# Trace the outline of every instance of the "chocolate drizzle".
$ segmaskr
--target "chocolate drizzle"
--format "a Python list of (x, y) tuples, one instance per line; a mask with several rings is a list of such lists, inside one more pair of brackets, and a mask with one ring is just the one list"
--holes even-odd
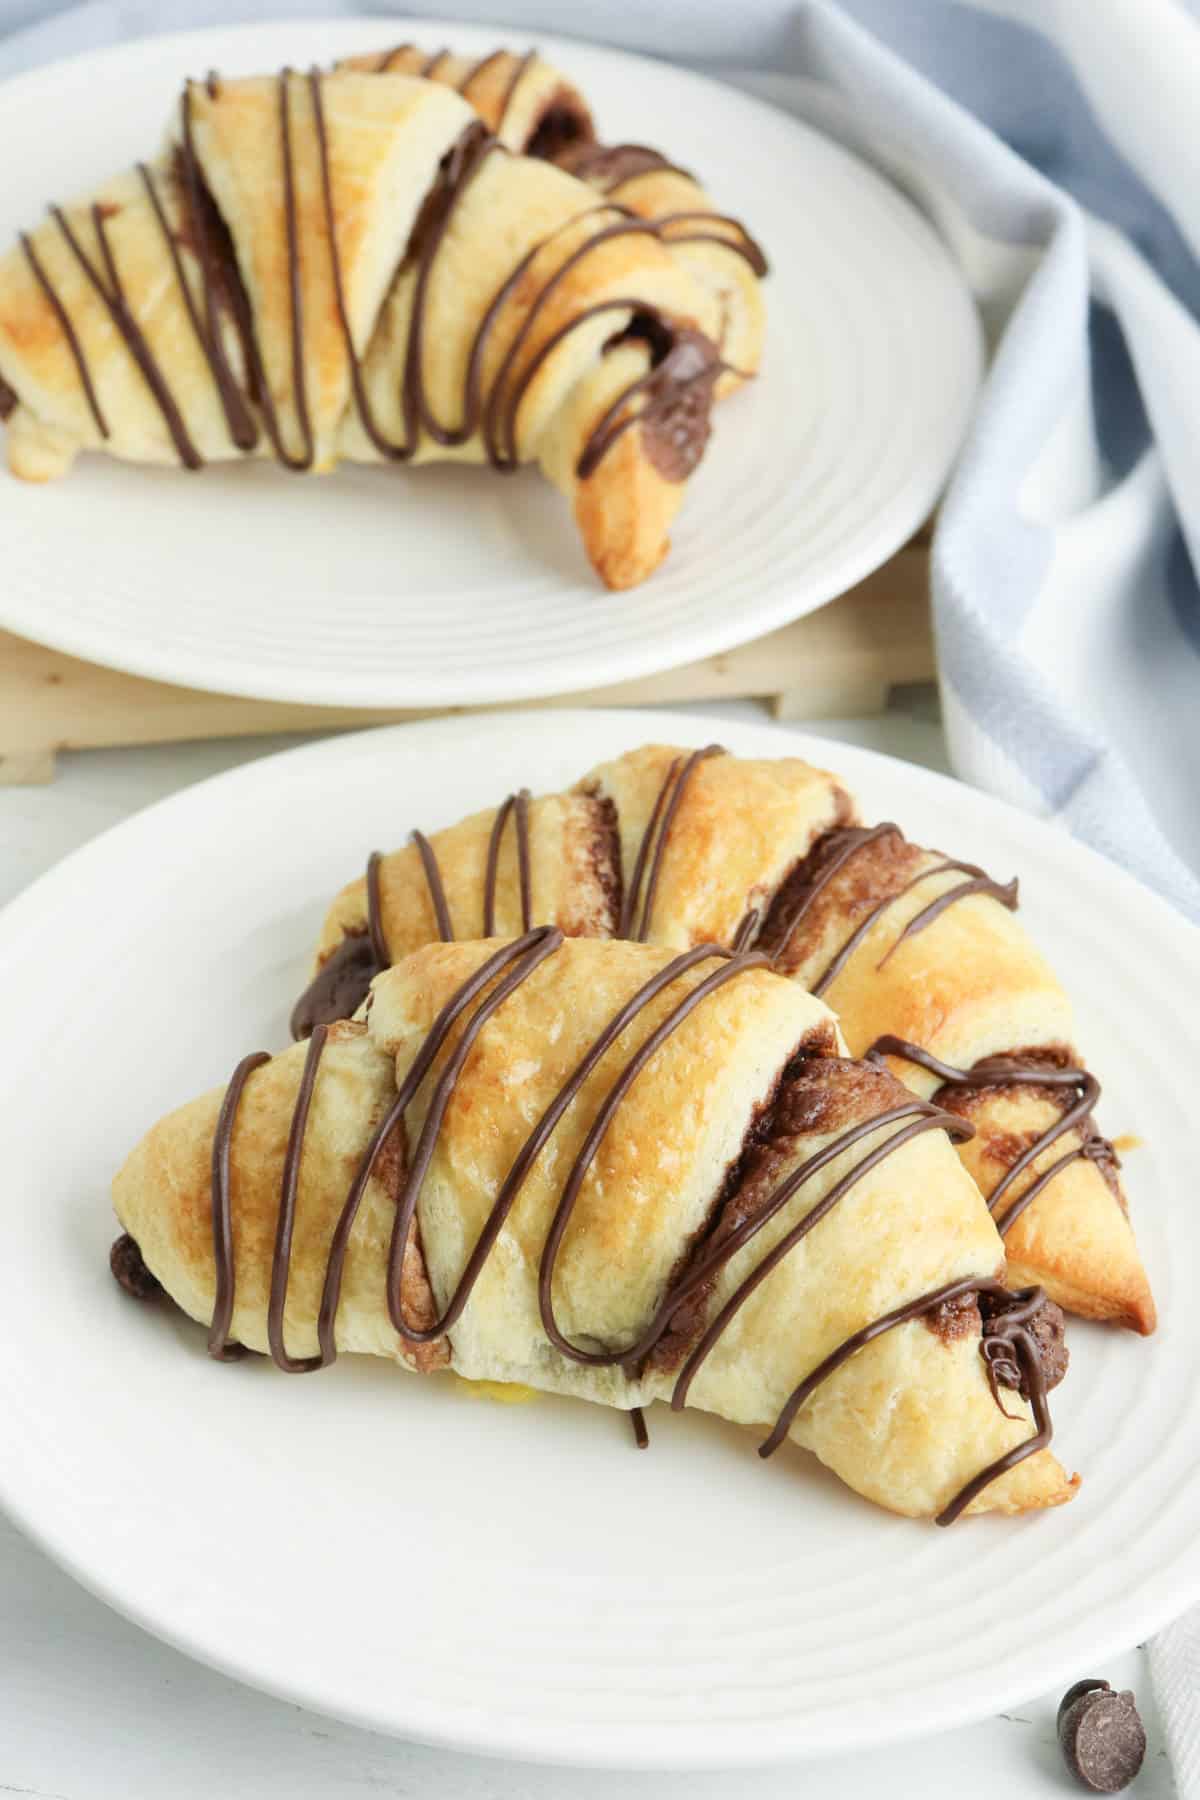
[(103, 205), (93, 204), (90, 214), (103, 265), (103, 275), (84, 250), (61, 208), (52, 205), (50, 212), (76, 261), (94, 290), (105, 304), (112, 320), (157, 405), (181, 463), (191, 471), (202, 467), (202, 460), (188, 433), (182, 415), (159, 364), (128, 306), (123, 285), (108, 234), (108, 211)]
[[(727, 215), (716, 214), (706, 209), (689, 209), (657, 216), (655, 223), (667, 245), (686, 243), (710, 243), (727, 249), (741, 256), (750, 266), (756, 276), (763, 279), (769, 272), (769, 266), (763, 249), (739, 221)], [(666, 230), (671, 225), (689, 222), (724, 225), (739, 232), (738, 238), (729, 237), (718, 231), (699, 229), (684, 233)]]
[(309, 1113), (321, 1058), (327, 1040), (328, 1026), (318, 1024), (311, 1036), (287, 1140), (274, 1251), (268, 1315), (268, 1340), (272, 1357), (279, 1368), (287, 1373), (306, 1373), (321, 1366), (321, 1356), (294, 1359), (287, 1353), (284, 1340), (284, 1319), (300, 1168)]
[[(1101, 1093), (1100, 1083), (1088, 1070), (1005, 1056), (985, 1057), (966, 1070), (945, 1063), (920, 1046), (887, 1033), (873, 1042), (867, 1057), (895, 1056), (933, 1073), (943, 1084), (936, 1097), (952, 1095), (955, 1090), (978, 1090), (1028, 1085), (1064, 1091), (1069, 1100), (1060, 1115), (1012, 1162), (987, 1202), (1001, 1235), (1007, 1234), (1018, 1218), (1059, 1173), (1077, 1159), (1119, 1167), (1115, 1149), (1095, 1128), (1091, 1118)], [(1080, 1144), (1064, 1153), (1038, 1175), (1006, 1209), (1002, 1203), (1019, 1177), (1049, 1148), (1076, 1129), (1080, 1134)]]
[(230, 1185), (230, 1156), (233, 1130), (239, 1105), (246, 1082), (254, 1070), (270, 1061), (269, 1053), (259, 1052), (244, 1057), (235, 1070), (223, 1099), (214, 1135), (212, 1154), (211, 1194), (215, 1279), (214, 1307), (208, 1341), (209, 1354), (219, 1360), (230, 1360), (241, 1355), (241, 1346), (229, 1343), (229, 1334), (235, 1300), (235, 1274)]
[(367, 932), (373, 956), (380, 970), (390, 967), (391, 959), (383, 923), (380, 887), (382, 855), (379, 851), (372, 851), (368, 858), (365, 879), (365, 886), (367, 902)]
[(635, 941), (646, 941), (652, 921), (654, 902), (670, 832), (683, 797), (699, 763), (711, 757), (726, 754), (722, 746), (711, 744), (685, 757), (673, 759), (657, 794), (648, 825), (640, 843), (631, 878), (624, 893), (618, 936)]
[(506, 89), (498, 117), (497, 130), (501, 129), (513, 104), (519, 87), (526, 74), (533, 66), (537, 59), (537, 50), (531, 50), (516, 62)]
[[(565, 939), (557, 928), (543, 925), (493, 952), (443, 1005), (361, 1159), (332, 1237), (319, 1310), (317, 1355), (293, 1359), (284, 1348), (283, 1328), (300, 1161), (326, 1033), (320, 1026), (313, 1032), (296, 1098), (285, 1155), (272, 1268), (268, 1339), (272, 1358), (287, 1373), (307, 1373), (336, 1359), (335, 1323), (347, 1250), (357, 1212), (378, 1160), (456, 1025), (478, 1000), (437, 1077), (396, 1203), (386, 1277), (389, 1318), (406, 1345), (419, 1346), (444, 1338), (461, 1315), (535, 1161), (594, 1070), (627, 1028), (681, 977), (709, 961), (718, 964), (683, 994), (625, 1063), (600, 1105), (563, 1185), (538, 1263), (538, 1305), (545, 1336), (566, 1358), (591, 1367), (619, 1367), (634, 1380), (687, 1301), (751, 1241), (812, 1176), (857, 1143), (895, 1123), (901, 1127), (871, 1148), (741, 1281), (688, 1354), (674, 1386), (671, 1407), (682, 1408), (699, 1368), (732, 1318), (769, 1273), (820, 1223), (865, 1174), (918, 1134), (935, 1128), (960, 1139), (972, 1132), (964, 1121), (914, 1096), (841, 1131), (777, 1185), (759, 1208), (723, 1236), (713, 1234), (670, 1281), (648, 1324), (631, 1345), (595, 1348), (570, 1341), (558, 1326), (552, 1297), (556, 1260), (584, 1181), (624, 1098), (662, 1045), (710, 995), (769, 960), (759, 951), (737, 956), (710, 944), (684, 951), (655, 973), (609, 1020), (534, 1125), (513, 1161), (442, 1315), (423, 1325), (410, 1320), (404, 1312), (401, 1275), (423, 1185), (460, 1075), (484, 1025)], [(1034, 1409), (1037, 1433), (983, 1470), (946, 1507), (937, 1522), (948, 1525), (986, 1485), (1049, 1441), (1050, 1427), (1038, 1349), (1026, 1326), (1042, 1297), (1023, 1293), (1015, 1306), (999, 1282), (986, 1278), (966, 1278), (919, 1297), (861, 1329), (836, 1349), (794, 1389), (760, 1453), (767, 1457), (780, 1445), (803, 1402), (846, 1360), (887, 1329), (927, 1316), (960, 1294), (987, 1294), (997, 1301), (980, 1342), (994, 1396), (1001, 1355), (991, 1346), (996, 1339), (1020, 1370)], [(222, 1104), (213, 1143), (212, 1210), (217, 1282), (209, 1350), (226, 1356), (235, 1295), (230, 1194), (230, 1150), (239, 1102), (248, 1076), (266, 1057), (259, 1055), (240, 1062)]]
[(454, 932), (445, 891), (435, 853), (427, 838), (418, 829), (411, 833), (411, 839), (419, 853), (437, 925), (439, 938), (444, 942), (454, 942)]
[(24, 254), (34, 277), (55, 314), (74, 361), (90, 412), (101, 437), (107, 440), (111, 434), (95, 390), (90, 368), (74, 325), (59, 295), (46, 274), (28, 234), (21, 232), (19, 239)]
[(673, 163), (652, 147), (635, 143), (627, 143), (608, 146), (593, 143), (569, 146), (554, 160), (568, 172), (607, 196), (628, 181), (649, 173), (671, 173), (694, 181), (689, 171)]
[(531, 866), (528, 813), (531, 796), (528, 789), (522, 789), (517, 794), (508, 796), (497, 812), (490, 836), (485, 878), (483, 921), (483, 937), (489, 938), (495, 935), (495, 906), (500, 844), (509, 816), (513, 816), (515, 821), (522, 917), (522, 931), (528, 933), (532, 928)]
[[(897, 901), (932, 876), (959, 871), (968, 878), (942, 893), (908, 920), (877, 966), (880, 970), (904, 941), (919, 934), (951, 906), (975, 893), (995, 898), (1009, 910), (1015, 910), (1018, 902), (1018, 880), (1000, 885), (976, 865), (948, 858), (918, 872), (898, 890), (887, 893), (870, 909), (821, 972), (808, 983), (810, 992), (820, 997), (837, 978), (879, 918)], [(838, 875), (864, 848), (891, 834), (904, 843), (900, 828), (890, 821), (871, 827), (845, 827), (826, 833), (810, 853), (811, 873), (790, 895), (786, 915), (767, 921), (776, 962), (783, 959), (801, 924), (806, 920), (818, 899)]]

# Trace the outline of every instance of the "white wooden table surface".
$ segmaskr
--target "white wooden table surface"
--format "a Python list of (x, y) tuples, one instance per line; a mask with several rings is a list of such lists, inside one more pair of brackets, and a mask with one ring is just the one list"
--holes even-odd
[[(169, 1650), (86, 1594), (0, 1517), (0, 1795), (36, 1795), (46, 1800), (296, 1800), (360, 1800), (364, 1794), (442, 1800), (732, 1800), (746, 1791), (746, 1779), (735, 1774), (662, 1776), (569, 1772), (485, 1761), (384, 1739), (253, 1693)], [(1055, 1693), (972, 1727), (884, 1752), (852, 1753), (831, 1762), (763, 1773), (754, 1779), (755, 1800), (864, 1800), (886, 1793), (935, 1800), (1049, 1800), (1083, 1792), (1066, 1778), (1054, 1744)], [(284, 746), (289, 740), (254, 740), (61, 757), (59, 779), (49, 788), (0, 789), (0, 904), (69, 851), (140, 807), (199, 779)], [(930, 703), (920, 700), (871, 721), (829, 721), (811, 729), (944, 769), (944, 745)], [(1150, 1741), (1146, 1762), (1132, 1800), (1165, 1800), (1174, 1793), (1143, 1651), (1133, 1646), (1127, 1655), (1071, 1676), (1100, 1675), (1135, 1690)], [(734, 705), (705, 709), (728, 716), (753, 715), (755, 708)], [(4, 1444), (0, 1454), (17, 1457), (20, 1445)]]

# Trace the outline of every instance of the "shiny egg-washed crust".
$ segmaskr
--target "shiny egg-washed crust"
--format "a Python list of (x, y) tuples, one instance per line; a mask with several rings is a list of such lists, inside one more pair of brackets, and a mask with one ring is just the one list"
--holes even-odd
[[(1058, 980), (1015, 916), (993, 898), (979, 895), (956, 902), (879, 966), (905, 925), (923, 906), (966, 877), (953, 871), (929, 877), (886, 911), (824, 995), (838, 1014), (852, 1054), (862, 1055), (886, 1032), (918, 1044), (955, 1067), (966, 1068), (985, 1056), (1043, 1051), (1075, 1063), (1072, 1007)], [(782, 884), (828, 830), (856, 822), (856, 805), (835, 777), (797, 759), (748, 760), (722, 755), (697, 763), (671, 829), (650, 920), (649, 940), (677, 949), (708, 941), (729, 944), (749, 908), (765, 913)], [(1017, 1219), (1005, 1237), (1011, 1282), (1038, 1283), (1073, 1313), (1152, 1332), (1157, 1314), (1113, 1165), (1080, 1159), (1060, 1172)], [(782, 952), (779, 967), (805, 984), (815, 982), (871, 907), (942, 857), (890, 835), (859, 851), (822, 893)], [(1062, 1108), (1046, 1089), (992, 1089), (954, 1101), (979, 1131), (960, 1153), (987, 1196), (1028, 1143)], [(690, 754), (677, 746), (647, 745), (592, 770), (573, 789), (573, 798), (606, 798), (616, 809), (622, 878), (628, 883), (658, 795), (672, 766)], [(542, 896), (532, 918), (589, 934), (610, 929), (611, 908), (597, 907), (594, 857), (571, 855), (572, 866), (546, 866), (535, 849), (534, 880)], [(465, 933), (481, 928), (481, 852), (495, 814), (491, 812), (432, 838)], [(436, 934), (415, 851), (385, 859), (384, 915), (388, 939), (408, 950)], [(361, 880), (339, 896), (324, 926), (317, 965), (333, 951), (345, 930), (365, 930), (365, 899)], [(1057, 1140), (1006, 1193), (1006, 1210), (1047, 1166), (1081, 1141), (1075, 1132)], [(912, 1064), (893, 1059), (894, 1073), (926, 1098), (939, 1087), (938, 1080)], [(520, 930), (511, 881), (508, 900), (497, 916), (497, 930)]]
[[(823, 996), (838, 1014), (852, 1054), (861, 1055), (884, 1033), (909, 1041), (954, 1067), (968, 1069), (983, 1057), (1053, 1051), (1064, 1066), (1077, 1065), (1071, 1002), (1015, 915), (988, 895), (971, 895), (948, 908), (921, 931), (899, 943), (904, 926), (931, 901), (966, 878), (958, 871), (930, 875), (886, 909)], [(1063, 1169), (1009, 1228), (1005, 1240), (1011, 1283), (1038, 1282), (1063, 1306), (1082, 1316), (1120, 1322), (1144, 1334), (1153, 1331), (1157, 1318), (1114, 1166), (1080, 1159)], [(823, 891), (779, 959), (780, 969), (808, 985), (817, 980), (850, 934), (879, 900), (945, 859), (895, 837), (886, 837), (860, 850)], [(988, 1197), (1019, 1154), (1058, 1117), (1063, 1107), (1044, 1088), (990, 1088), (950, 1100), (976, 1127), (977, 1136), (960, 1147), (962, 1158)], [(1008, 1191), (1001, 1203), (1006, 1210), (1040, 1172), (1082, 1141), (1076, 1131), (1056, 1141)], [(894, 1071), (914, 1090), (930, 1098), (941, 1086), (935, 1074), (893, 1058)]]
[[(661, 1046), (620, 1105), (584, 1182), (556, 1264), (553, 1292), (558, 1325), (569, 1337), (631, 1343), (722, 1202), (728, 1208), (827, 1143), (841, 1129), (893, 1107), (904, 1092), (886, 1073), (843, 1061), (833, 1017), (797, 985), (758, 968), (719, 988)], [(882, 1313), (962, 1275), (990, 1274), (1003, 1263), (1000, 1241), (975, 1188), (940, 1131), (927, 1131), (882, 1160), (762, 1284), (694, 1378), (688, 1402), (740, 1423), (769, 1426), (796, 1383), (841, 1340)], [(670, 957), (654, 947), (569, 939), (522, 984), (478, 1035), (450, 1101), (421, 1195), (409, 1280), (414, 1323), (446, 1304), (502, 1182), (529, 1130), (612, 1016)], [(799, 1413), (790, 1433), (858, 1491), (898, 1513), (934, 1517), (974, 1474), (1032, 1433), (1027, 1407), (1012, 1394), (1006, 1420), (988, 1390), (976, 1324), (947, 1341), (919, 1320), (890, 1331), (844, 1365)], [(376, 980), (365, 1024), (337, 1027), (318, 1079), (302, 1165), (286, 1323), (293, 1356), (316, 1348), (316, 1310), (334, 1222), (369, 1134), (443, 1006), (496, 944), (429, 945)], [(514, 1383), (629, 1408), (670, 1394), (676, 1371), (653, 1363), (641, 1378), (575, 1363), (547, 1340), (536, 1304), (539, 1261), (565, 1175), (604, 1096), (637, 1047), (706, 970), (686, 973), (637, 1018), (588, 1079), (533, 1168), (449, 1340), (449, 1367), (469, 1380)], [(219, 1095), (211, 1095), (161, 1122), (131, 1157), (113, 1185), (117, 1214), (164, 1288), (196, 1319), (210, 1319), (215, 1288), (207, 1181)], [(232, 1139), (232, 1216), (238, 1288), (232, 1336), (254, 1348), (266, 1347), (266, 1307), (284, 1147), (305, 1051), (298, 1045), (250, 1076)], [(336, 1329), (338, 1346), (404, 1359), (385, 1307), (385, 1246), (397, 1177), (373, 1185), (372, 1203), (355, 1229)], [(1013, 1511), (1061, 1503), (1075, 1487), (1045, 1450), (987, 1488), (971, 1509)], [(809, 1180), (777, 1221), (730, 1263), (692, 1329), (693, 1338), (746, 1266), (879, 1140), (868, 1137)], [(815, 1102), (788, 1115), (788, 1134), (743, 1156), (779, 1101), (784, 1071), (804, 1051), (793, 1078), (815, 1087)], [(405, 1116), (414, 1143), (456, 1030)]]
[[(461, 423), (472, 348), (493, 301), (524, 255), (537, 253), (491, 318), (477, 372), (487, 395), (520, 331), (527, 333), (508, 370), (505, 393), (525, 387), (503, 456), (537, 464), (571, 504), (591, 564), (610, 587), (631, 588), (658, 566), (708, 428), (702, 422), (682, 463), (657, 450), (660, 431), (634, 424), (580, 477), (580, 456), (623, 392), (657, 367), (658, 350), (641, 335), (608, 349), (639, 312), (718, 343), (724, 323), (721, 296), (651, 232), (621, 233), (588, 250), (537, 304), (567, 259), (621, 218), (593, 189), (545, 161), (492, 153), (460, 193), (428, 276), (420, 368), (431, 413), (450, 430)], [(347, 316), (375, 425), (392, 442), (407, 439), (403, 379), (419, 264), (405, 253), (443, 160), (476, 119), (470, 104), (448, 87), (402, 75), (341, 71), (322, 78), (332, 200)], [(176, 464), (180, 453), (146, 379), (51, 218), (31, 234), (34, 248), (78, 335), (108, 436), (101, 432), (60, 320), (18, 246), (0, 260), (0, 375), (19, 400), (6, 428), (10, 468), (31, 481), (64, 474), (81, 448), (139, 461)], [(258, 77), (189, 87), (193, 142), (204, 183), (231, 238), (285, 452), (302, 458), (307, 440), (297, 391), (278, 78)], [(91, 261), (104, 266), (90, 207), (98, 199), (110, 210), (107, 228), (130, 314), (144, 333), (196, 449), (204, 461), (239, 456), (152, 202), (134, 170), (65, 211)], [(303, 383), (311, 425), (313, 469), (381, 460), (352, 395), (352, 366), (337, 308), (314, 101), (307, 77), (289, 77), (288, 107), (294, 171)], [(167, 155), (153, 168), (156, 187), (198, 314), (203, 314), (202, 282), (176, 169), (183, 125), (176, 109)], [(425, 429), (412, 460), (488, 460), (479, 426), (461, 445), (442, 445)], [(226, 308), (218, 307), (218, 328), (243, 392), (250, 386)], [(713, 384), (706, 378), (685, 390), (706, 417)], [(650, 401), (643, 388), (612, 421), (641, 415)], [(256, 454), (273, 454), (265, 429)]]

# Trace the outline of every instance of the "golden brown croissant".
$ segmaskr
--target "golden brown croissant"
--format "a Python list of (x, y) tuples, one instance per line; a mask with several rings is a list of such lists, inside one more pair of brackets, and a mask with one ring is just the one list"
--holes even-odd
[(707, 440), (714, 387), (738, 376), (717, 346), (725, 322), (718, 291), (690, 274), (686, 247), (668, 248), (667, 230), (630, 216), (551, 163), (508, 154), (451, 88), (399, 74), (310, 73), (187, 85), (167, 153), (51, 216), (0, 261), (0, 415), (7, 417), (9, 467), (31, 481), (63, 474), (81, 448), (195, 468), (212, 459), (264, 454), (297, 471), (330, 469), (337, 461), (471, 460), (504, 471), (535, 461), (569, 500), (591, 561), (610, 587), (630, 587), (648, 575), (667, 550), (669, 527)]
[(1002, 887), (977, 869), (907, 843), (895, 825), (862, 828), (853, 802), (836, 778), (797, 759), (758, 761), (650, 745), (591, 772), (568, 796), (521, 797), (380, 859), (336, 898), (324, 924), (313, 984), (296, 1007), (293, 1030), (355, 1011), (376, 971), (431, 938), (510, 932), (552, 922), (569, 934), (630, 936), (679, 950), (700, 942), (756, 946), (835, 1008), (852, 1055), (888, 1054), (894, 1072), (920, 1094), (968, 1119), (976, 1133), (961, 1149), (1004, 1234), (1011, 1279), (1038, 1284), (1070, 1311), (1152, 1332), (1156, 1310), (1127, 1215), (1116, 1155), (1091, 1120), (1099, 1086), (1079, 1063), (1068, 997), (1015, 918), (1016, 883)]
[(186, 1106), (153, 1129), (116, 1177), (113, 1200), (124, 1231), (113, 1266), (126, 1285), (144, 1292), (153, 1276), (190, 1315), (210, 1325), (210, 1350), (224, 1356), (232, 1343), (269, 1352), (285, 1371), (310, 1372), (344, 1350), (380, 1355), (425, 1371), (447, 1366), (472, 1380), (515, 1382), (635, 1410), (666, 1397), (766, 1431), (764, 1455), (790, 1436), (863, 1494), (895, 1511), (948, 1523), (965, 1510), (1018, 1511), (1067, 1501), (1074, 1487), (1048, 1449), (1047, 1386), (1065, 1367), (1060, 1324), (1036, 1292), (1012, 1297), (995, 1280), (1004, 1256), (993, 1222), (945, 1136), (963, 1125), (910, 1093), (882, 1068), (843, 1060), (833, 1015), (757, 956), (567, 939), (548, 926), (513, 941), (429, 945), (378, 979), (365, 1020), (324, 1026), (283, 1056), (246, 1058), (228, 1088)]

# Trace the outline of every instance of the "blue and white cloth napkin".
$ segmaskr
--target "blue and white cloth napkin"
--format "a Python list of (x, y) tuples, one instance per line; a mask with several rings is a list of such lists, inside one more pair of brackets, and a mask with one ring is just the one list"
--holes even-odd
[[(795, 111), (874, 161), (922, 204), (956, 253), (980, 302), (994, 355), (981, 406), (942, 511), (932, 557), (943, 707), (955, 766), (963, 777), (1062, 824), (1200, 919), (1200, 288), (1200, 0), (823, 0), (399, 0), (90, 0), (0, 0), (0, 74), (133, 36), (212, 23), (342, 13), (461, 15), (506, 27), (589, 36), (701, 66)], [(1151, 1653), (1181, 1796), (1200, 1800), (1200, 1615), (1161, 1635)]]

